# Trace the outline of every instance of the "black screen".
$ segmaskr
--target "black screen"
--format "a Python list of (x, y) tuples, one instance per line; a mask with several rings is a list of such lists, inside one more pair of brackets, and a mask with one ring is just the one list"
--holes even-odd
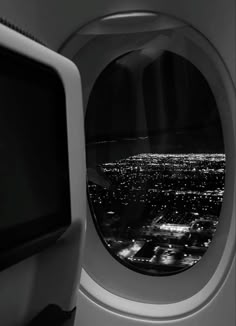
[(70, 203), (67, 130), (65, 94), (61, 80), (54, 70), (37, 62), (0, 47), (0, 269), (1, 267), (1, 256), (6, 257), (8, 251), (31, 242), (48, 234), (53, 233), (64, 228), (70, 224)]

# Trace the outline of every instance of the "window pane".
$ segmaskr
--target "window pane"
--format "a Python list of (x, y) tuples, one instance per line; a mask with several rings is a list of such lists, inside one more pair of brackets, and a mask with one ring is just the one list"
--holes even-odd
[(225, 158), (223, 136), (220, 118), (214, 97), (208, 83), (198, 69), (185, 59), (173, 53), (166, 51), (156, 59), (147, 57), (139, 50), (116, 59), (102, 72), (95, 84), (89, 100), (86, 116), (87, 171), (88, 177), (88, 194), (91, 211), (97, 229), (105, 246), (114, 257), (128, 267), (142, 273), (153, 275), (168, 275), (182, 271), (198, 262), (207, 250), (213, 238), (219, 219), (224, 190), (225, 168)]

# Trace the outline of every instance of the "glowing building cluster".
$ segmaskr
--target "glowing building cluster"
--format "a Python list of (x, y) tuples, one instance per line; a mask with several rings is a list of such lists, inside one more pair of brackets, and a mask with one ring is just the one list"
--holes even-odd
[(212, 239), (219, 219), (224, 191), (225, 169), (225, 154), (162, 154), (144, 153), (114, 162), (104, 163), (97, 167), (99, 174), (109, 181), (109, 187), (103, 187), (95, 182), (88, 181), (89, 198), (93, 208), (94, 218), (99, 228), (101, 235), (105, 241), (111, 253), (126, 264), (143, 272), (158, 275), (176, 272), (189, 267), (198, 262), (206, 251)]

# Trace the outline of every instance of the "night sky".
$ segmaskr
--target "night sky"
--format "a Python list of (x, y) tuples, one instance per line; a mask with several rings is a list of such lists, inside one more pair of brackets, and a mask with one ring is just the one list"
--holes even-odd
[(166, 51), (161, 56), (154, 60), (146, 57), (138, 50), (114, 61), (105, 69), (96, 82), (89, 100), (86, 115), (86, 139), (88, 146), (89, 161), (112, 161), (140, 153), (220, 153), (224, 153), (224, 146), (220, 118), (214, 97), (210, 88), (202, 74), (190, 62), (175, 54)]

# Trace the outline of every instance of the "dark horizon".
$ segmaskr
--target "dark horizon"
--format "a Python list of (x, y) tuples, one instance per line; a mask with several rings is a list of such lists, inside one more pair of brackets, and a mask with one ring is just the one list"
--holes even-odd
[(109, 162), (113, 162), (121, 160), (133, 156), (146, 153), (147, 154), (222, 154), (226, 155), (224, 151), (216, 146), (209, 148), (199, 148), (195, 142), (195, 146), (184, 146), (184, 148), (179, 146), (167, 146), (167, 144), (159, 144), (159, 146), (155, 144), (149, 143), (149, 140), (145, 141), (145, 140), (114, 141), (94, 143), (87, 144), (86, 148), (87, 164), (88, 167), (94, 167), (101, 164)]

